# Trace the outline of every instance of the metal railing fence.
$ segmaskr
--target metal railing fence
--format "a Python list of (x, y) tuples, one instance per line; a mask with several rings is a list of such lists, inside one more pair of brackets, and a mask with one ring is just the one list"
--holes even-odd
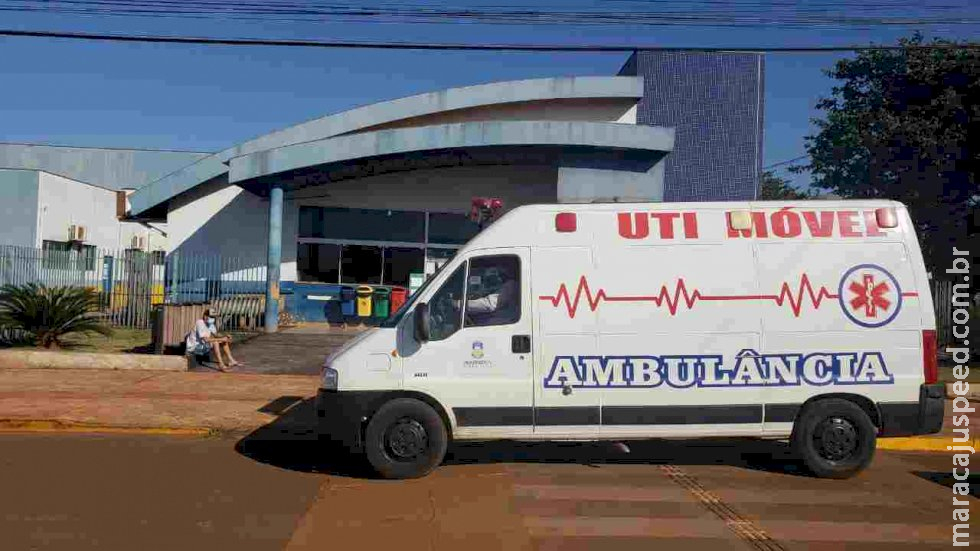
[(257, 317), (258, 296), (264, 299), (266, 267), (261, 261), (217, 254), (207, 255), (165, 254), (161, 251), (148, 252), (134, 249), (109, 250), (80, 245), (68, 250), (54, 250), (0, 245), (0, 285), (21, 285), (33, 282), (52, 287), (65, 286), (90, 288), (98, 292), (101, 312), (107, 323), (115, 327), (150, 328), (154, 307), (166, 304), (208, 304), (220, 306), (236, 316), (232, 323), (244, 317)]

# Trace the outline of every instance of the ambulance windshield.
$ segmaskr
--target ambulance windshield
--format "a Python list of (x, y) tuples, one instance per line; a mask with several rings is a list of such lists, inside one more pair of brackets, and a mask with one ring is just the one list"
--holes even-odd
[(411, 309), (414, 304), (444, 267), (449, 264), (452, 258), (450, 258), (436, 269), (434, 273), (426, 279), (423, 283), (408, 299), (397, 311), (379, 325), (379, 327), (386, 328), (396, 327), (407, 311)]

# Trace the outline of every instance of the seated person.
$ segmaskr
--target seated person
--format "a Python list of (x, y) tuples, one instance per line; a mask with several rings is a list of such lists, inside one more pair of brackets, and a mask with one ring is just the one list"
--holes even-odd
[[(216, 312), (206, 308), (201, 319), (197, 320), (194, 329), (186, 336), (186, 347), (188, 355), (210, 355), (218, 364), (221, 371), (227, 371), (242, 364), (233, 358), (230, 347), (231, 340), (229, 336), (218, 335), (215, 318)], [(228, 360), (227, 366), (222, 355), (222, 347)]]

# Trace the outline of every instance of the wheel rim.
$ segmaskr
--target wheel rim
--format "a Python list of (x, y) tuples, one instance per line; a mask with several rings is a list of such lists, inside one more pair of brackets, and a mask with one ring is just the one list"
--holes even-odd
[(858, 430), (850, 420), (842, 417), (830, 417), (820, 422), (815, 428), (813, 438), (816, 450), (820, 457), (830, 461), (841, 461), (849, 458), (854, 455), (858, 447)]
[(424, 453), (428, 446), (428, 438), (426, 430), (418, 421), (408, 418), (401, 418), (394, 423), (386, 430), (384, 439), (385, 449), (390, 458), (402, 462), (414, 460)]

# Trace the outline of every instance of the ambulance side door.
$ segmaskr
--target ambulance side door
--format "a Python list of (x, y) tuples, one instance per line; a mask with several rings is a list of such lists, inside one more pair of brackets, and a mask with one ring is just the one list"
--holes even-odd
[(406, 362), (405, 387), (430, 393), (449, 408), (456, 423), (455, 438), (494, 438), (520, 436), (532, 432), (532, 394), (531, 313), (527, 283), (530, 255), (527, 247), (481, 249), (467, 254), (443, 283), (428, 299), (430, 322), (430, 337)]

